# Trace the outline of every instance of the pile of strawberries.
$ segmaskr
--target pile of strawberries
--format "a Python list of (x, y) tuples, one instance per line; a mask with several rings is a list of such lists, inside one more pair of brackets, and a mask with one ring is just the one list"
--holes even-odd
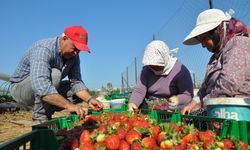
[(132, 112), (120, 113), (103, 113), (97, 116), (93, 115), (88, 116), (78, 124), (74, 123), (76, 127), (68, 131), (64, 130), (60, 130), (57, 132), (57, 136), (61, 136), (68, 137), (60, 141), (61, 149), (80, 150), (144, 150), (204, 150), (230, 150), (237, 149), (248, 150), (249, 148), (247, 144), (232, 137), (227, 139), (222, 139), (210, 130), (204, 131), (199, 131), (192, 125), (186, 125), (182, 123), (162, 123), (157, 125), (155, 121), (144, 114), (140, 114)]

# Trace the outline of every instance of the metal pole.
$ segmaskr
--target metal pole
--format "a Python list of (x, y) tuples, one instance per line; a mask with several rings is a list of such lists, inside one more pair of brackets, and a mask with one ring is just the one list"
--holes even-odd
[(209, 0), (209, 9), (212, 9), (213, 8), (213, 4), (212, 0)]
[(193, 85), (195, 89), (196, 87), (195, 74), (194, 72), (193, 75)]
[(137, 60), (135, 56), (135, 86), (137, 82)]
[(127, 92), (130, 92), (128, 91), (129, 87), (128, 76), (128, 67), (126, 68), (126, 72), (127, 82), (126, 80), (127, 84)]
[(10, 77), (10, 76), (3, 73), (0, 73), (0, 80), (9, 81)]

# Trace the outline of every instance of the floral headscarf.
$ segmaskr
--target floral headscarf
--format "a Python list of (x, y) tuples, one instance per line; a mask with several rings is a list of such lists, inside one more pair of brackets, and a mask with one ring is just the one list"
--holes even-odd
[(215, 30), (215, 32), (219, 35), (220, 41), (218, 44), (219, 44), (219, 48), (220, 50), (225, 47), (226, 43), (235, 36), (245, 36), (249, 37), (249, 28), (242, 22), (234, 18), (232, 18), (228, 21), (230, 22), (222, 22)]
[(153, 70), (156, 75), (168, 75), (169, 73), (172, 69), (177, 59), (173, 56), (175, 52), (176, 54), (178, 49), (179, 48), (171, 50), (168, 47), (165, 42), (159, 40), (155, 40), (151, 42), (150, 42), (145, 49), (142, 64), (143, 62), (144, 66), (151, 65), (160, 66), (164, 66), (164, 67), (163, 71), (158, 72)]

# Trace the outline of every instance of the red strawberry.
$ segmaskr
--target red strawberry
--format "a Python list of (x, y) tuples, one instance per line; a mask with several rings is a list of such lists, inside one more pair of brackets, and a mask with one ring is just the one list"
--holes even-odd
[(93, 145), (90, 143), (83, 143), (85, 144), (81, 144), (80, 149), (81, 150), (95, 150)]
[(140, 110), (138, 108), (133, 111), (138, 114), (139, 114)]
[(121, 140), (120, 143), (119, 150), (130, 150), (130, 146), (125, 140)]
[(71, 140), (71, 150), (75, 150), (73, 149), (78, 148), (78, 143), (79, 145), (78, 140), (76, 137), (73, 137)]
[(160, 132), (158, 135), (157, 139), (157, 143), (160, 145), (163, 139), (166, 134), (166, 132)]
[(239, 141), (239, 143), (241, 146), (242, 150), (248, 150), (248, 146), (245, 142), (241, 141)]
[(131, 147), (131, 150), (143, 150), (142, 146), (137, 142), (134, 142)]
[(174, 127), (174, 132), (176, 133), (181, 131), (181, 129), (177, 124), (169, 122), (171, 123), (168, 124), (172, 127)]
[(120, 144), (120, 140), (118, 136), (116, 135), (111, 135), (107, 137), (105, 141), (106, 145), (107, 148), (110, 149), (118, 149)]
[(98, 128), (99, 131), (103, 131), (104, 134), (108, 133), (107, 132), (107, 126), (106, 126), (102, 124), (98, 127)]
[(125, 133), (126, 135), (125, 130), (124, 128), (119, 128), (117, 132), (117, 134), (120, 140), (124, 139), (125, 137)]
[(155, 139), (150, 137), (145, 137), (144, 139), (143, 137), (141, 144), (142, 142), (143, 147), (150, 149), (154, 148), (153, 147), (156, 143)]
[(231, 150), (235, 147), (234, 146), (233, 142), (228, 139), (224, 139), (224, 141), (223, 141), (225, 149), (230, 150)]
[(132, 124), (131, 126), (130, 122), (126, 122), (128, 123), (124, 123), (125, 128), (126, 132), (127, 132), (132, 129)]
[(186, 150), (184, 149), (186, 148), (181, 145), (175, 145), (174, 148), (174, 150)]
[(81, 135), (80, 138), (80, 143), (91, 143), (92, 141), (90, 134), (91, 133), (87, 130), (84, 130)]
[(114, 114), (113, 117), (114, 122), (115, 121), (119, 121), (121, 119), (121, 115), (119, 114)]
[(206, 149), (208, 149), (210, 145), (212, 145), (213, 144), (215, 140), (213, 139), (209, 139), (205, 141), (204, 142), (203, 147)]
[(90, 115), (89, 119), (93, 120), (97, 122), (101, 122), (101, 119), (99, 117), (92, 115)]
[(158, 135), (160, 131), (160, 126), (157, 125), (155, 126), (151, 129), (152, 137), (156, 139), (157, 139)]
[(132, 129), (126, 134), (126, 138), (125, 136), (127, 142), (130, 144), (132, 144), (134, 140), (138, 139), (141, 140), (141, 137), (140, 132), (139, 134), (136, 130)]

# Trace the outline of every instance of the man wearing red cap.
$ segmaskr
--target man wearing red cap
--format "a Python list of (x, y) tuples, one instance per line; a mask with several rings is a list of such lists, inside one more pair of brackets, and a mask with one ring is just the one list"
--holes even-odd
[[(80, 118), (88, 113), (88, 109), (74, 104), (82, 101), (86, 101), (92, 109), (101, 110), (103, 106), (100, 102), (90, 96), (87, 88), (81, 78), (79, 51), (85, 51), (90, 52), (90, 51), (87, 45), (88, 37), (87, 31), (81, 26), (71, 26), (66, 28), (61, 36), (53, 38), (40, 40), (36, 42), (30, 47), (21, 60), (10, 80), (11, 82), (11, 95), (16, 101), (27, 106), (32, 106), (33, 110), (32, 119), (41, 122), (46, 121), (51, 119), (54, 112), (59, 110), (66, 109), (72, 112), (76, 112)], [(70, 80), (61, 80), (66, 77)]]

